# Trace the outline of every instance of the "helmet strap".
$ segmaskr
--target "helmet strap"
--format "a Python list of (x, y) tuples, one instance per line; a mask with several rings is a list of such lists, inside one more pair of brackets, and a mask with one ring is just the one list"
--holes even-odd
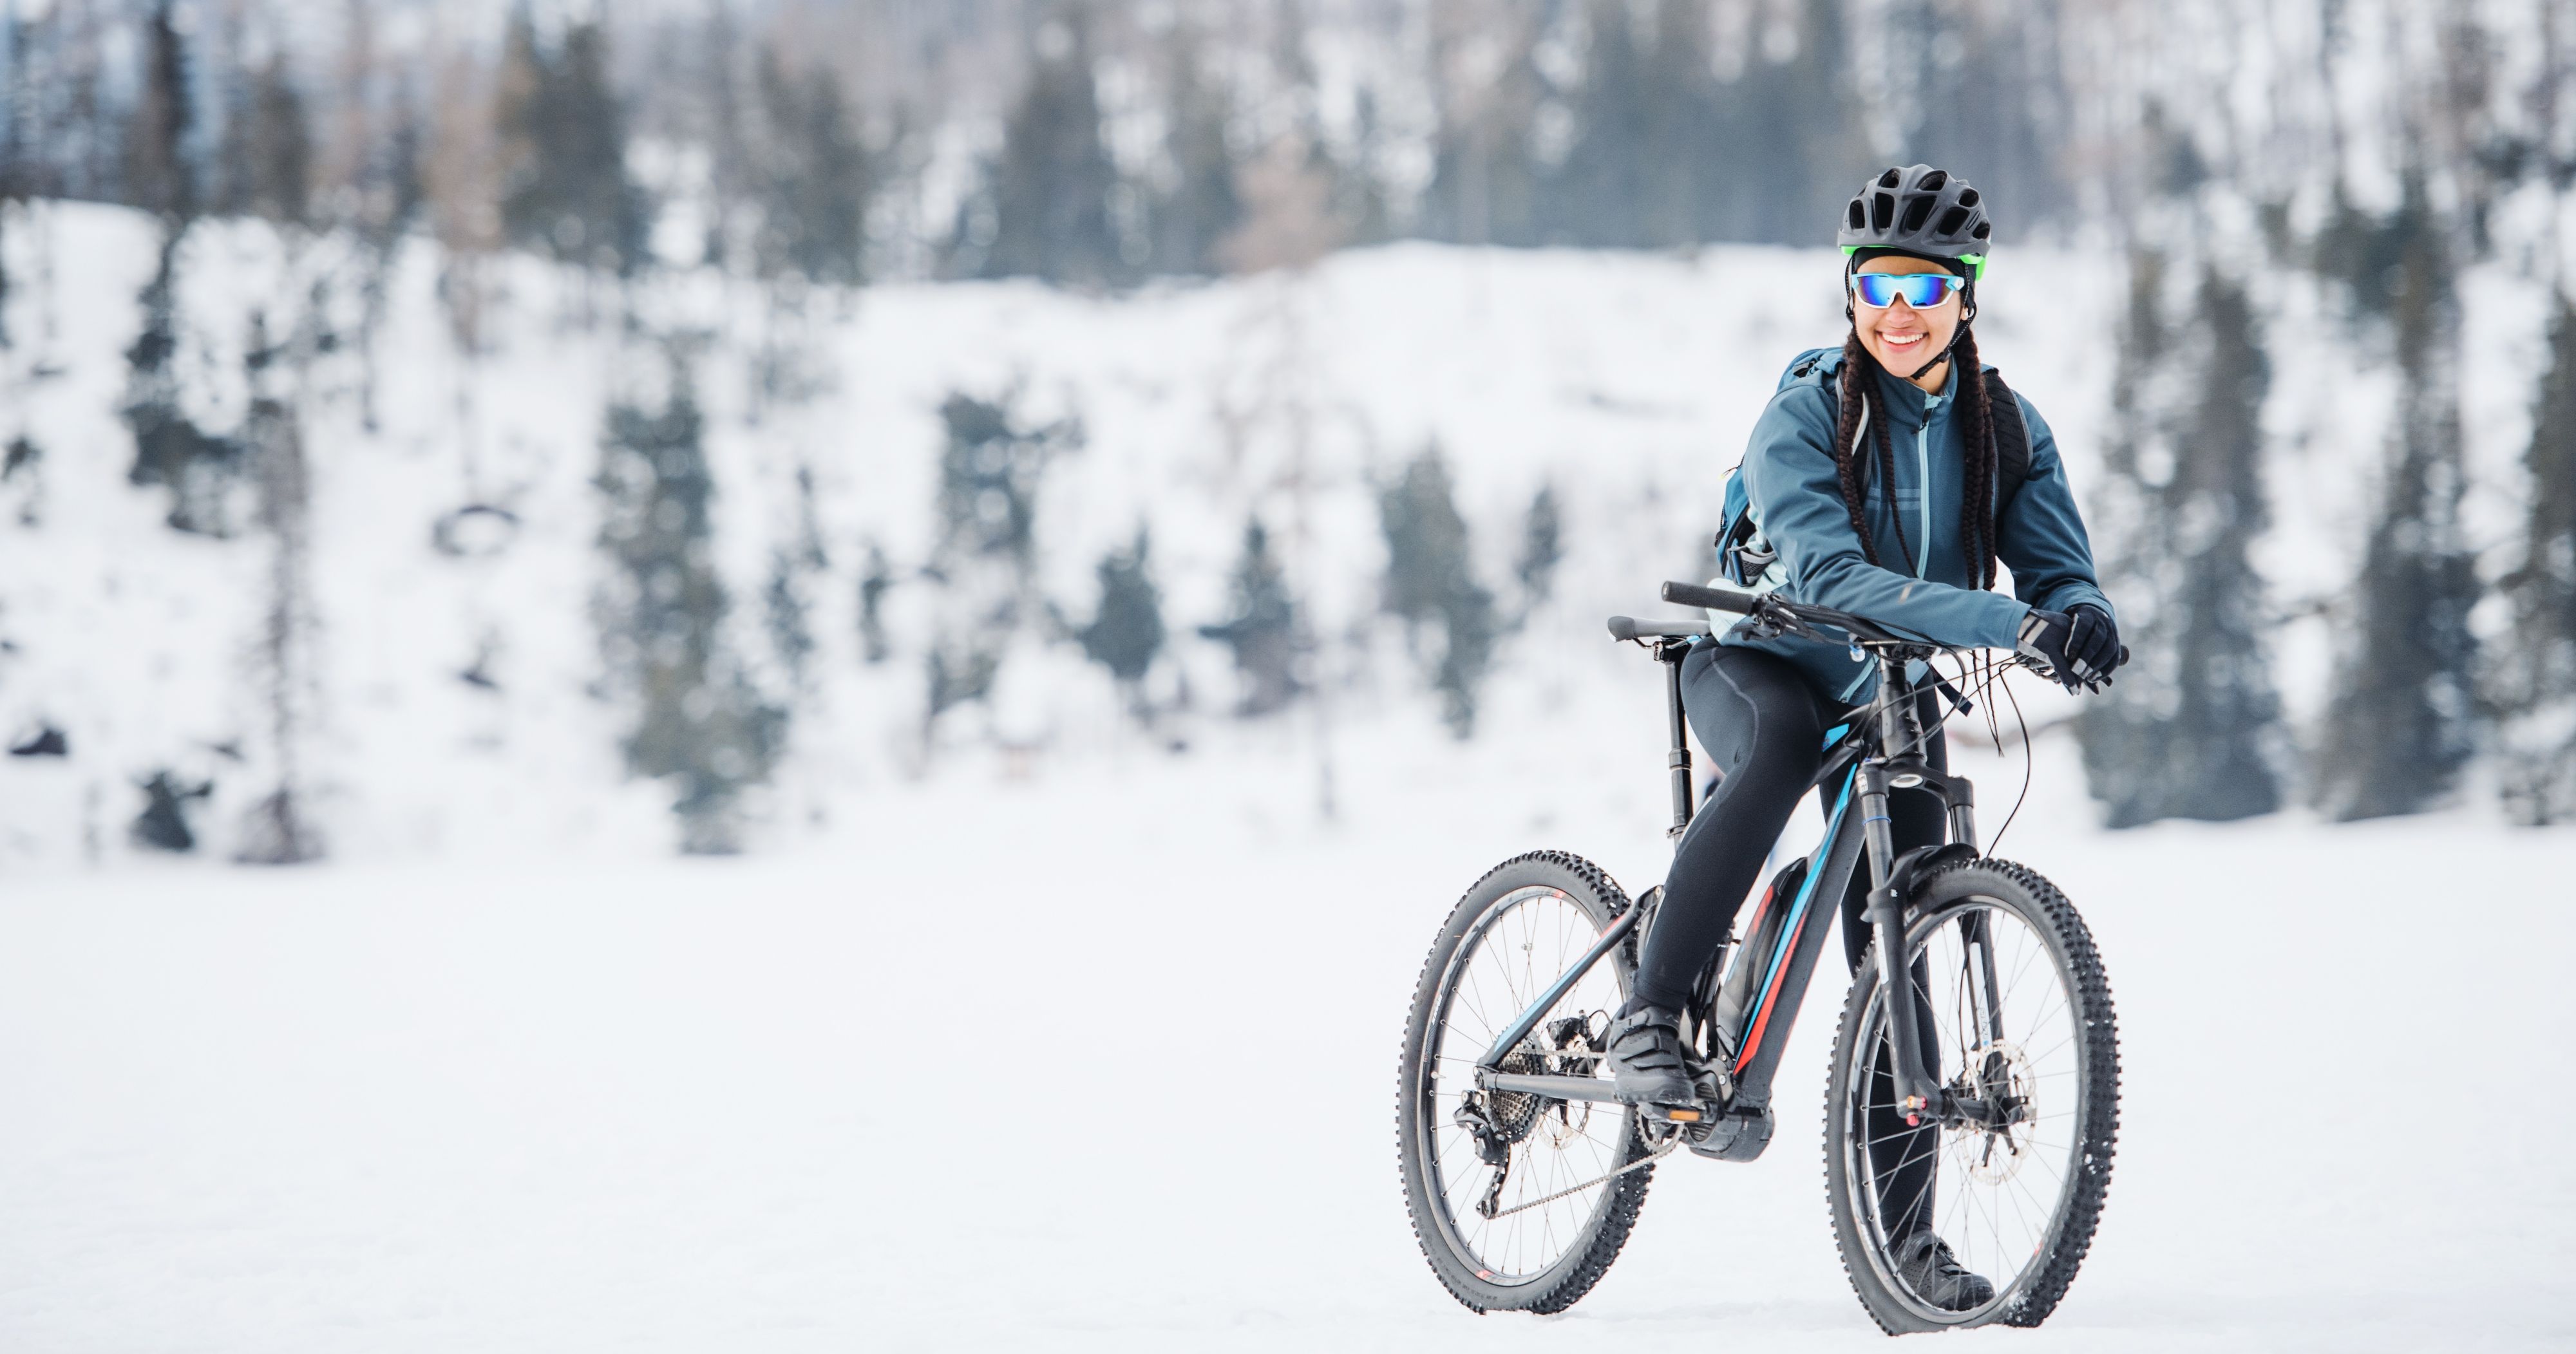
[[(1959, 341), (1967, 332), (1975, 314), (1972, 283), (1962, 288), (1962, 313), (1952, 338), (1939, 353), (1930, 359), (1907, 378), (1909, 382), (1920, 380), (1926, 373), (1950, 359)], [(1847, 298), (1847, 311), (1851, 305)]]

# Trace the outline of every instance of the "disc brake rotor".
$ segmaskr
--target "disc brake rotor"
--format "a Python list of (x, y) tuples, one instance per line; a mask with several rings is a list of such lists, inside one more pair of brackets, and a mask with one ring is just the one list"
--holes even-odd
[(1983, 1184), (2001, 1184), (2014, 1178), (2032, 1153), (2031, 1132), (2039, 1117), (2034, 1076), (2027, 1055), (2018, 1045), (1998, 1040), (1967, 1051), (1960, 1080), (1972, 1095), (2007, 1112), (2001, 1125), (1962, 1125), (1955, 1144), (1971, 1178)]

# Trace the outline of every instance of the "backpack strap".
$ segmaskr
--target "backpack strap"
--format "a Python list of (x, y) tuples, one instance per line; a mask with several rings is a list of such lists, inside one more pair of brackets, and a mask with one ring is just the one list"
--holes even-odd
[(1983, 373), (1997, 442), (1996, 512), (1999, 518), (2029, 477), (2032, 452), (2028, 430), (2017, 399), (1998, 372), (1990, 369)]

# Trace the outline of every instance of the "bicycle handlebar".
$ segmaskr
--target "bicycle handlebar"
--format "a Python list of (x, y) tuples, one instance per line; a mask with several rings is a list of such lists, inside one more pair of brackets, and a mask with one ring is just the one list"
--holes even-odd
[(1670, 603), (1738, 614), (1753, 614), (1759, 597), (1752, 593), (1667, 581), (1662, 585), (1661, 598)]
[(1830, 608), (1792, 601), (1767, 593), (1753, 593), (1668, 581), (1662, 585), (1661, 595), (1667, 602), (1756, 617), (1788, 630), (1800, 630), (1818, 624), (1841, 630), (1863, 643), (1927, 644), (1931, 641), (1899, 634), (1873, 621)]
[[(1966, 646), (1942, 644), (1924, 637), (1899, 634), (1873, 621), (1833, 609), (1784, 599), (1775, 594), (1750, 592), (1668, 581), (1661, 586), (1661, 599), (1674, 604), (1752, 617), (1773, 631), (1810, 632), (1816, 624), (1844, 631), (1857, 644), (1882, 644), (1957, 652)], [(1625, 640), (1647, 632), (1646, 626), (1623, 617), (1612, 618), (1613, 635)], [(2047, 673), (2048, 669), (2026, 655), (2016, 654), (2013, 660)], [(2107, 674), (2083, 682), (2089, 689), (2098, 690), (2109, 681)], [(2123, 644), (2112, 667), (2127, 664), (2131, 653)], [(1624, 622), (1631, 633), (1620, 633)]]

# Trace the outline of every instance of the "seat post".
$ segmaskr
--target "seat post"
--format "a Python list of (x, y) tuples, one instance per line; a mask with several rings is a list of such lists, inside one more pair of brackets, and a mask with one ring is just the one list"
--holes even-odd
[(1655, 656), (1664, 667), (1667, 692), (1670, 741), (1668, 759), (1674, 820), (1666, 835), (1677, 840), (1690, 824), (1694, 811), (1694, 788), (1692, 782), (1692, 763), (1687, 740), (1687, 727), (1680, 684), (1679, 669), (1690, 647), (1689, 640), (1667, 638), (1655, 645)]

